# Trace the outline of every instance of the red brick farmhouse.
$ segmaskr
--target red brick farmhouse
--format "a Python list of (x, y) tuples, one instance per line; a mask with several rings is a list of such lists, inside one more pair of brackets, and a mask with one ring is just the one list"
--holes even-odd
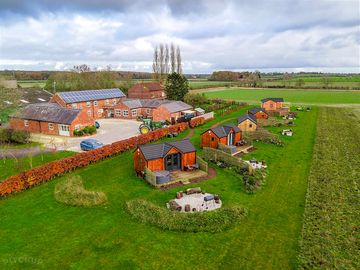
[(137, 99), (164, 99), (165, 97), (165, 93), (164, 88), (160, 83), (156, 83), (150, 82), (152, 83), (139, 83), (135, 85), (128, 90), (128, 98)]
[(21, 130), (25, 130), (34, 133), (41, 133), (53, 135), (69, 136), (73, 136), (74, 130), (83, 128), (86, 126), (90, 126), (94, 125), (94, 121), (93, 117), (89, 116), (84, 110), (61, 107), (61, 106), (55, 103), (41, 103), (37, 104), (31, 104), (11, 116), (10, 123), (10, 128)]

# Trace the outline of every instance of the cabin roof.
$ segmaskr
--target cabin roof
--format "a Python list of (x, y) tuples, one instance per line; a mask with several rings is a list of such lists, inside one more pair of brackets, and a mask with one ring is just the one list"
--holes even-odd
[(258, 112), (262, 112), (266, 113), (265, 109), (258, 107), (254, 108), (253, 108), (248, 111), (250, 114), (256, 114)]
[(96, 100), (108, 99), (115, 98), (126, 97), (124, 93), (118, 88), (114, 88), (110, 89), (104, 89), (90, 90), (74, 91), (62, 92), (58, 92), (59, 97), (67, 103), (78, 102), (82, 102)]
[(266, 102), (272, 100), (270, 101), (279, 102), (284, 102), (284, 99), (282, 98), (265, 98), (261, 100), (262, 103)]
[(47, 122), (53, 123), (68, 124), (70, 125), (75, 119), (82, 110), (77, 109), (67, 108), (59, 106), (57, 103), (36, 103), (28, 105), (18, 112), (11, 116), (14, 117), (27, 120), (31, 120)]
[[(225, 124), (227, 125), (222, 125), (212, 128), (208, 129), (211, 130), (218, 138), (227, 137), (230, 132), (232, 128), (235, 132), (236, 133), (240, 132), (240, 129), (234, 124)], [(208, 130), (204, 132), (203, 133), (203, 134), (208, 131)]]
[(243, 115), (237, 118), (237, 122), (240, 123), (248, 119), (254, 123), (257, 124), (257, 120), (256, 119), (253, 115), (249, 114), (244, 114), (246, 115)]
[(142, 145), (138, 147), (143, 154), (145, 159), (148, 160), (152, 160), (161, 158), (165, 157), (168, 152), (173, 148), (175, 147), (177, 149), (182, 153), (186, 153), (195, 152), (196, 150), (192, 143), (191, 143), (189, 139), (185, 139), (183, 140), (175, 141), (156, 144), (154, 144)]

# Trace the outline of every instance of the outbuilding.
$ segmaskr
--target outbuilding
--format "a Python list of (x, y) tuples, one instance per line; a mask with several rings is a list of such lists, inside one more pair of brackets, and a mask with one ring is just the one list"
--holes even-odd
[(201, 141), (200, 146), (203, 147), (218, 148), (219, 143), (229, 146), (234, 145), (241, 140), (241, 133), (240, 128), (233, 124), (227, 124), (211, 128), (207, 130), (201, 134)]
[(261, 100), (262, 104), (261, 107), (269, 114), (271, 114), (283, 116), (288, 114), (290, 110), (289, 107), (284, 106), (284, 99), (282, 98), (266, 98)]
[(136, 84), (128, 90), (128, 98), (139, 99), (163, 99), (165, 98), (165, 94), (164, 87), (159, 83), (153, 82), (150, 82), (146, 83), (138, 83)]
[(250, 110), (248, 112), (249, 115), (253, 115), (256, 119), (268, 119), (268, 117), (269, 117), (264, 108), (263, 108), (255, 107), (257, 108), (253, 108)]
[(196, 163), (196, 150), (194, 146), (188, 138), (183, 140), (176, 141), (154, 144), (150, 144), (138, 146), (134, 153), (134, 169), (138, 174), (143, 173), (146, 167), (152, 171), (170, 171), (179, 170), (183, 171), (190, 166), (194, 166)]
[(245, 114), (245, 115), (238, 117), (237, 121), (238, 125), (238, 127), (242, 132), (244, 131), (248, 132), (255, 131), (257, 128), (257, 121), (256, 117), (250, 114)]

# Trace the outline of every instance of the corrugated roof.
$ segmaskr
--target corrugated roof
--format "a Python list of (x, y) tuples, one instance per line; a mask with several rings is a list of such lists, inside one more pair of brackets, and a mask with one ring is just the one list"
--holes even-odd
[(249, 114), (256, 114), (256, 113), (261, 111), (262, 112), (266, 113), (265, 109), (258, 107), (254, 108), (253, 108), (247, 112), (251, 113)]
[[(240, 130), (236, 125), (232, 124), (225, 124), (227, 125), (223, 125), (212, 128), (210, 130), (214, 132), (214, 133), (218, 138), (227, 137), (230, 132), (232, 128), (236, 133), (239, 132), (240, 132)], [(207, 132), (206, 130), (204, 133)]]
[(88, 90), (77, 91), (61, 92), (56, 93), (67, 103), (78, 102), (82, 102), (96, 100), (107, 99), (125, 97), (125, 94), (118, 88), (114, 88), (110, 89), (106, 89)]
[(262, 99), (261, 102), (263, 103), (270, 100), (276, 102), (284, 102), (284, 99), (282, 98), (264, 98), (266, 99)]
[(175, 147), (177, 149), (182, 153), (187, 153), (196, 151), (195, 147), (193, 145), (188, 138), (183, 140), (175, 141), (156, 144), (151, 144), (139, 146), (140, 151), (143, 153), (144, 157), (146, 160), (150, 160), (157, 159), (165, 157), (168, 152), (169, 152), (171, 148)]
[(238, 117), (237, 122), (240, 123), (247, 119), (248, 119), (254, 123), (257, 124), (257, 120), (256, 119), (253, 115), (245, 114), (245, 115)]
[(11, 116), (28, 120), (33, 120), (47, 122), (65, 124), (71, 124), (78, 115), (81, 110), (62, 107), (55, 103), (38, 103), (34, 104), (31, 104), (27, 106), (20, 111)]

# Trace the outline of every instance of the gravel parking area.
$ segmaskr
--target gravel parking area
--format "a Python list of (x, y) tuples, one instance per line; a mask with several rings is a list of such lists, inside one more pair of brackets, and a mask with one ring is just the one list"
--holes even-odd
[(141, 122), (136, 121), (132, 120), (110, 119), (99, 119), (100, 127), (95, 135), (80, 137), (72, 137), (54, 136), (42, 134), (32, 134), (31, 139), (45, 144), (48, 148), (56, 148), (56, 150), (64, 150), (75, 151), (80, 152), (80, 142), (87, 138), (92, 138), (97, 140), (105, 144), (110, 144), (117, 141), (129, 138), (135, 136), (139, 135), (139, 127)]

